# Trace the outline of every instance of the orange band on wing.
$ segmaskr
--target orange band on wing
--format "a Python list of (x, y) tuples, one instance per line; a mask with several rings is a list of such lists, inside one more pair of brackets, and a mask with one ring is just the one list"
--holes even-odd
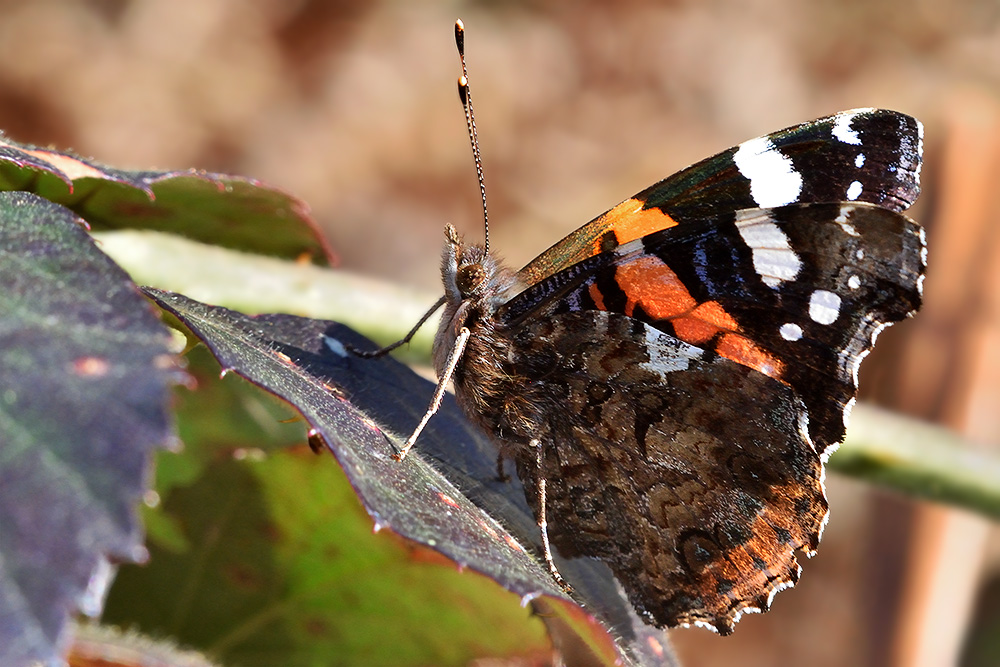
[(673, 318), (693, 310), (697, 303), (677, 276), (662, 260), (652, 255), (641, 255), (633, 260), (619, 265), (616, 272), (616, 281), (627, 297), (625, 315), (632, 316), (635, 306), (639, 305), (653, 320), (664, 320)]
[(534, 284), (580, 261), (657, 231), (678, 225), (674, 219), (657, 208), (644, 209), (644, 200), (633, 198), (621, 203), (564, 238), (537, 257), (519, 272), (520, 279), (526, 284)]
[(737, 334), (730, 333), (722, 336), (716, 344), (716, 351), (720, 356), (724, 357), (776, 379), (781, 380), (785, 369), (784, 364), (774, 356), (762, 349), (745, 337)]
[(698, 305), (691, 314), (693, 316), (713, 325), (719, 329), (731, 331), (739, 331), (739, 325), (719, 303), (715, 301), (708, 301)]
[(723, 308), (718, 302), (710, 301), (699, 305), (687, 315), (674, 319), (672, 323), (678, 337), (687, 342), (698, 345), (702, 344), (710, 340), (721, 331), (734, 332), (739, 330), (738, 324)]
[[(613, 232), (619, 246), (652, 233), (677, 225), (675, 220), (658, 208), (644, 208), (644, 202), (637, 199), (628, 199), (611, 209), (598, 219), (602, 226)], [(603, 246), (604, 236), (600, 236), (593, 241), (593, 254), (597, 254), (605, 250)]]
[(600, 310), (607, 310), (604, 300), (604, 296), (600, 289), (596, 283), (590, 283), (588, 291), (590, 296), (594, 303), (596, 308)]
[[(663, 261), (654, 255), (641, 255), (616, 267), (616, 280), (626, 297), (624, 313), (631, 317), (638, 305), (652, 321), (670, 320), (677, 338), (695, 345), (702, 345), (716, 338), (715, 351), (721, 356), (774, 378), (780, 380), (784, 372), (784, 364), (774, 356), (741, 334), (739, 324), (717, 301), (709, 301), (698, 304), (678, 277)], [(603, 297), (595, 284), (590, 284), (590, 295), (599, 309), (604, 309)]]

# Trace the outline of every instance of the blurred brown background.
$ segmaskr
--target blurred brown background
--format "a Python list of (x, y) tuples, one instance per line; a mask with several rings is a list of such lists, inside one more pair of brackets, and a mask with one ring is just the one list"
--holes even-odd
[[(987, 447), (1000, 440), (1000, 239), (996, 230), (1000, 176), (1000, 4), (994, 0), (897, 0), (601, 2), (361, 2), (306, 0), (36, 0), (0, 2), (0, 128), (16, 140), (68, 148), (118, 167), (199, 168), (252, 176), (294, 193), (309, 203), (342, 259), (342, 266), (437, 291), (440, 232), (447, 221), (471, 236), (480, 234), (479, 198), (455, 87), (458, 65), (451, 33), (458, 16), (466, 21), (469, 66), (488, 184), (494, 248), (518, 266), (582, 223), (682, 166), (750, 137), (850, 107), (883, 106), (914, 114), (926, 123), (925, 192), (911, 215), (931, 229), (927, 306), (919, 318), (886, 334), (861, 379), (865, 395), (900, 410), (948, 424)], [(778, 596), (771, 614), (744, 618), (734, 637), (722, 639), (697, 629), (671, 633), (686, 665), (1000, 665), (1000, 558), (996, 530), (980, 519), (926, 507), (835, 475), (828, 483), (833, 515), (818, 556), (805, 564), (802, 583)]]

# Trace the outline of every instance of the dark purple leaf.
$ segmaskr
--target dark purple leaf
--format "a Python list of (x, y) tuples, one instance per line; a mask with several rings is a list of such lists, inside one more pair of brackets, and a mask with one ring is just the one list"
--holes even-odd
[(31, 193), (0, 193), (0, 457), (0, 664), (19, 666), (34, 661), (54, 661), (61, 658), (69, 615), (78, 609), (91, 615), (99, 613), (114, 569), (108, 562), (142, 560), (145, 553), (135, 507), (146, 487), (152, 450), (172, 437), (168, 409), (169, 383), (178, 376), (167, 353), (168, 333), (126, 274), (97, 249), (82, 223), (74, 214)]
[[(554, 582), (539, 554), (539, 532), (518, 481), (498, 479), (494, 446), (466, 421), (449, 395), (404, 463), (391, 458), (425, 410), (434, 386), (391, 358), (365, 360), (345, 352), (344, 344), (370, 349), (373, 344), (340, 324), (286, 315), (247, 316), (224, 308), (205, 305), (181, 295), (147, 288), (147, 293), (191, 328), (212, 350), (224, 368), (236, 372), (295, 405), (329, 445), (376, 524), (437, 550), (463, 566), (479, 571), (528, 600), (547, 595), (550, 608), (570, 600)], [(607, 645), (615, 636), (616, 650), (627, 663), (672, 664), (664, 633), (645, 625), (636, 617), (605, 565), (590, 559), (560, 561), (560, 571), (574, 587), (574, 601), (611, 632), (596, 636), (588, 629), (592, 643)]]
[(292, 259), (306, 257), (318, 263), (329, 263), (334, 256), (310, 215), (306, 204), (288, 194), (251, 179), (196, 170), (170, 171), (130, 171), (115, 169), (69, 153), (19, 144), (0, 137), (0, 190), (30, 191), (69, 208), (85, 219), (95, 229), (135, 228), (169, 232), (212, 244), (255, 253)]

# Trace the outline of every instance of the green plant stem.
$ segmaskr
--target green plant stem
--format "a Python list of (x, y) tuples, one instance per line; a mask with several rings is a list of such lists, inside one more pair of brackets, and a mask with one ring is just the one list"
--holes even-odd
[[(400, 339), (438, 297), (345, 272), (236, 252), (156, 232), (122, 231), (96, 234), (104, 250), (141, 284), (177, 291), (203, 301), (252, 313), (282, 312), (343, 322), (383, 345)], [(976, 447), (946, 429), (861, 404), (855, 408), (845, 444), (830, 459), (830, 468), (915, 497), (965, 508), (995, 519), (1000, 518), (1000, 457)], [(401, 348), (401, 358), (411, 362), (428, 363), (435, 325), (431, 323), (424, 326), (408, 347)]]
[[(125, 230), (94, 233), (102, 249), (130, 274), (135, 282), (181, 293), (209, 304), (224, 306), (250, 314), (277, 312), (338, 321), (354, 328), (383, 346), (401, 339), (438, 298), (438, 294), (426, 293), (344, 271), (245, 253), (193, 241), (174, 235), (147, 231)], [(429, 359), (437, 320), (432, 318), (417, 334), (408, 346), (401, 347), (396, 356), (405, 361), (426, 363)]]
[(950, 430), (868, 405), (858, 405), (852, 415), (846, 441), (831, 458), (829, 464), (832, 469), (919, 498), (961, 507), (1000, 520), (1000, 458), (994, 453), (971, 443)]

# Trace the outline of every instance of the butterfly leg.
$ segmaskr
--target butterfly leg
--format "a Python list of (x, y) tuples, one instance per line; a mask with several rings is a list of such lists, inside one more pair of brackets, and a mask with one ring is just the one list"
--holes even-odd
[(543, 452), (542, 442), (532, 439), (531, 444), (535, 447), (536, 455), (536, 469), (538, 473), (537, 481), (539, 510), (537, 523), (541, 534), (544, 557), (552, 575), (559, 586), (568, 592), (572, 589), (559, 572), (553, 560), (547, 529), (546, 508), (546, 496), (547, 480), (542, 474)]
[(415, 443), (417, 438), (431, 418), (439, 408), (448, 384), (461, 357), (467, 342), (471, 334), (469, 329), (462, 327), (448, 358), (445, 368), (440, 377), (435, 393), (429, 406), (420, 422), (399, 453), (392, 457), (397, 460), (402, 461)]

